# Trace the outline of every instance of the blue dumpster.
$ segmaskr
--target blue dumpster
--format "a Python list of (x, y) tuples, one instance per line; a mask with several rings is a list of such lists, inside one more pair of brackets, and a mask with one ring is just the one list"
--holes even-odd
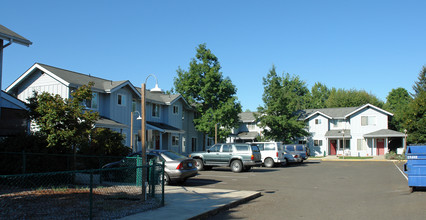
[(408, 186), (410, 187), (411, 191), (413, 191), (418, 187), (426, 187), (426, 145), (421, 145), (423, 146), (417, 145), (419, 146), (408, 146), (406, 151), (406, 155), (407, 163), (404, 164), (404, 170), (405, 172), (408, 176)]

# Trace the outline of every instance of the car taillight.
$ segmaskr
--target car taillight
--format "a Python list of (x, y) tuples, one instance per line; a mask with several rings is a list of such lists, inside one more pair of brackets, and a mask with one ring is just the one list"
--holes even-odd
[(251, 158), (251, 160), (254, 160), (254, 155), (252, 153)]
[(279, 153), (277, 151), (276, 153), (276, 157), (279, 157)]
[(183, 165), (182, 162), (180, 163), (179, 164), (176, 168), (177, 170), (182, 169), (183, 169)]
[(298, 158), (298, 155), (294, 155), (294, 158)]

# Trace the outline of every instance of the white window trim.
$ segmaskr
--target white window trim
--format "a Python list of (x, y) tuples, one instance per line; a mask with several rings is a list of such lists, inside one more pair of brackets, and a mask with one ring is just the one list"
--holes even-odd
[[(177, 105), (173, 105), (172, 112), (174, 115), (178, 115), (179, 113), (179, 106)], [(177, 111), (175, 113), (175, 109), (176, 107)]]
[[(160, 104), (152, 103), (151, 108), (151, 116), (154, 118), (160, 118), (161, 112), (161, 106)], [(158, 115), (154, 115), (154, 105), (157, 105), (158, 107)]]

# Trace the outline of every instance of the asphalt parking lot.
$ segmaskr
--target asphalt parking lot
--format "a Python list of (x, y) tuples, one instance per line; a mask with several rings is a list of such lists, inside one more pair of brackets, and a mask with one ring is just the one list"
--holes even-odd
[(385, 162), (324, 162), (312, 160), (303, 164), (286, 167), (264, 168), (255, 168), (249, 172), (235, 173), (226, 168), (216, 168), (211, 171), (201, 171), (198, 176), (187, 181), (186, 186), (226, 189), (258, 191), (262, 193), (261, 197), (211, 217), (210, 219), (349, 219), (426, 219), (426, 191), (410, 193), (406, 178), (397, 167), (402, 168), (403, 163)]

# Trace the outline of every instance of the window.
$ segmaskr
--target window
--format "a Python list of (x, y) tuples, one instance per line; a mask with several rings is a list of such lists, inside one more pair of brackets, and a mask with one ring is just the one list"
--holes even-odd
[(220, 151), (220, 147), (222, 146), (219, 145), (215, 145), (213, 146), (208, 150), (211, 152), (219, 152)]
[(336, 120), (332, 120), (333, 126), (336, 128), (343, 127), (344, 123), (344, 120), (342, 119), (334, 119)]
[(179, 112), (179, 106), (175, 105), (173, 107), (173, 114), (178, 114)]
[(197, 139), (196, 138), (192, 138), (191, 141), (191, 148), (192, 152), (196, 151), (197, 149)]
[(247, 145), (236, 145), (236, 150), (239, 151), (249, 151), (249, 146)]
[(321, 119), (315, 119), (315, 124), (321, 124)]
[(153, 102), (152, 107), (152, 116), (155, 117), (159, 117), (160, 115), (160, 106), (158, 104), (154, 104)]
[(262, 143), (260, 144), (251, 144), (253, 145), (257, 145), (260, 150), (263, 151), (264, 149), (264, 144)]
[(132, 110), (133, 112), (136, 111), (136, 100), (132, 100)]
[(247, 126), (248, 130), (255, 130), (256, 126), (256, 123), (254, 122), (250, 122), (252, 123), (248, 123)]
[(98, 93), (94, 92), (92, 94), (92, 99), (90, 100), (86, 100), (84, 101), (84, 105), (89, 109), (98, 109)]
[(120, 106), (124, 106), (126, 105), (125, 100), (126, 100), (125, 95), (121, 94), (118, 94), (117, 97), (117, 104)]
[(228, 145), (223, 145), (222, 148), (222, 152), (232, 152), (232, 146)]
[(361, 126), (376, 125), (376, 117), (374, 116), (361, 116)]
[(366, 145), (366, 144), (365, 140), (361, 139), (357, 139), (357, 150), (360, 151), (367, 150)]
[(266, 143), (264, 149), (266, 151), (275, 151), (275, 144), (270, 143)]
[(314, 146), (322, 146), (322, 140), (314, 140)]
[(174, 146), (178, 146), (179, 144), (179, 137), (177, 136), (172, 136), (172, 145)]

